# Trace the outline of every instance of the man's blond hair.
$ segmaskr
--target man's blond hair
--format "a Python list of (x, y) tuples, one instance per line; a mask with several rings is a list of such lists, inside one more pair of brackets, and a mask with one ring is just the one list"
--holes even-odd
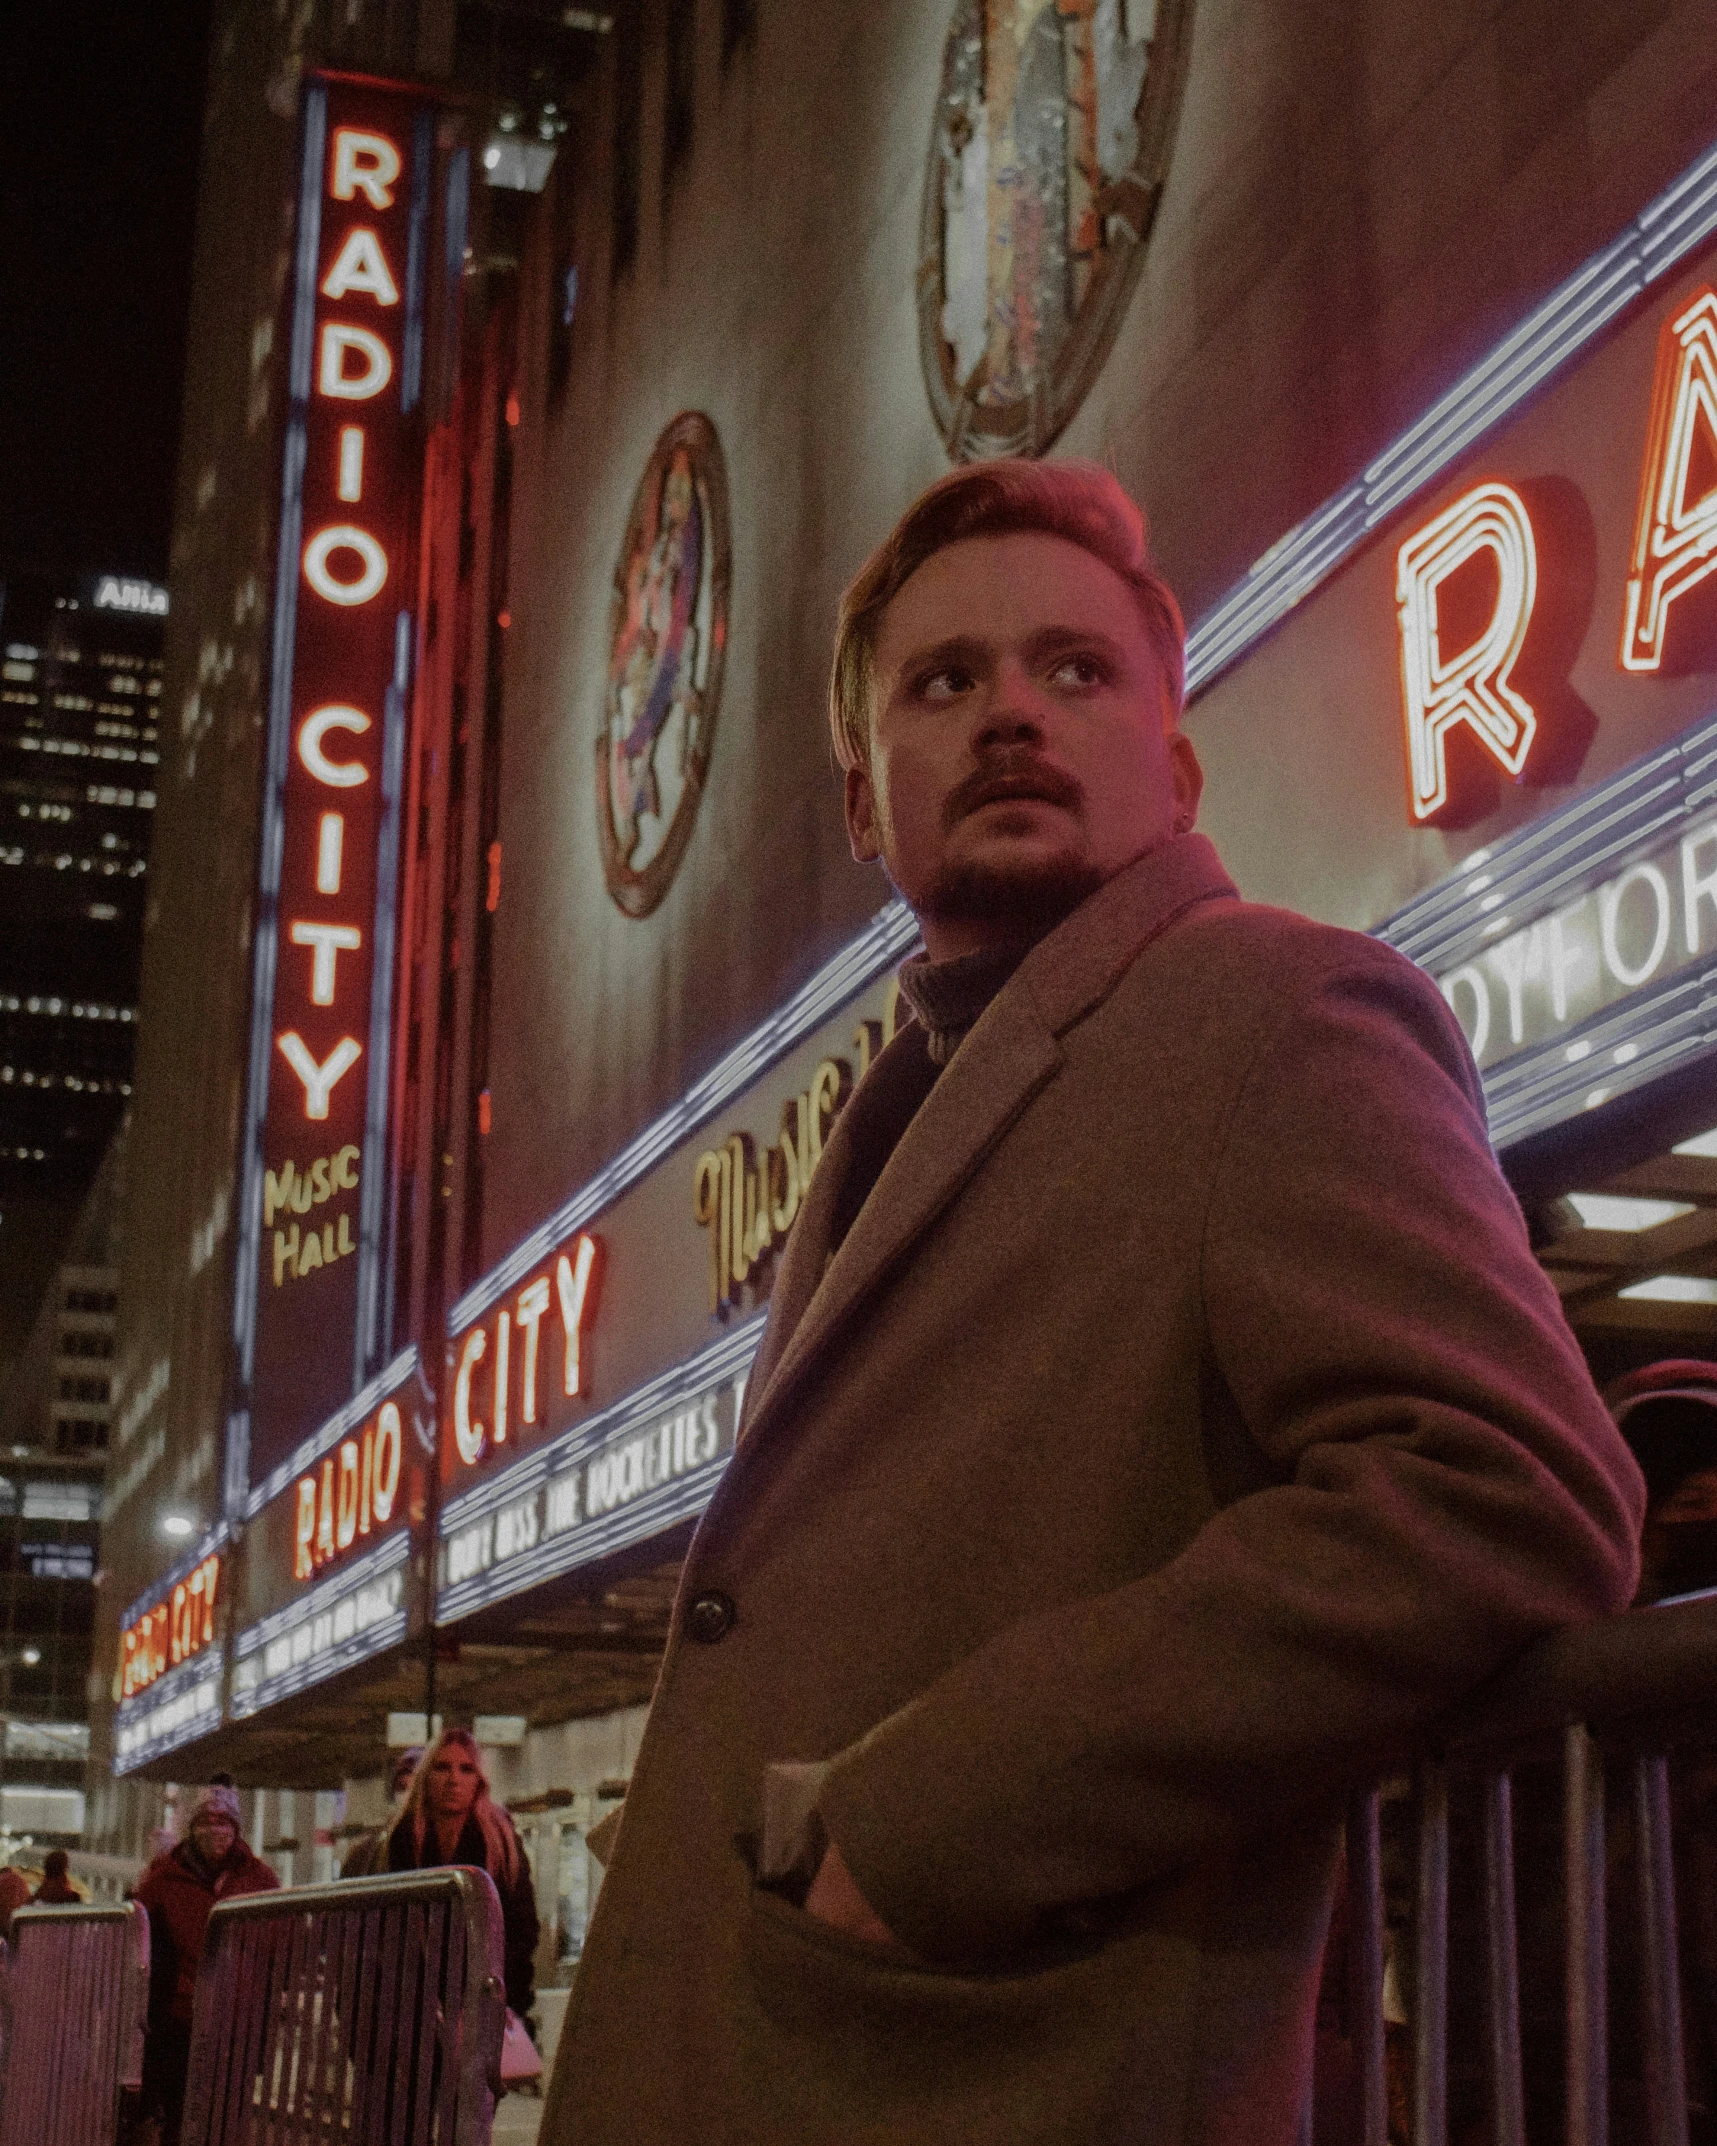
[(868, 766), (875, 641), (883, 612), (914, 572), (936, 553), (966, 539), (1021, 533), (1047, 533), (1077, 544), (1111, 568), (1134, 593), (1151, 644), (1164, 670), (1164, 728), (1177, 724), (1184, 695), (1185, 629), (1178, 602), (1150, 560), (1145, 516), (1110, 471), (1086, 462), (1003, 459), (963, 467), (941, 478), (919, 497), (868, 559), (845, 592), (839, 607), (829, 702), (829, 719), (836, 757), (843, 768)]

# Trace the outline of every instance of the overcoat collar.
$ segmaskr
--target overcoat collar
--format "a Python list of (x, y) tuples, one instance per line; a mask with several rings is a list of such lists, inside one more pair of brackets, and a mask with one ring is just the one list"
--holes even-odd
[(840, 1245), (830, 1247), (844, 1179), (854, 1163), (856, 1111), (908, 1105), (927, 1079), (925, 1037), (913, 1022), (873, 1062), (856, 1100), (834, 1125), (777, 1271), (771, 1317), (750, 1384), (743, 1443), (752, 1446), (867, 1297), (950, 1201), (1034, 1095), (1056, 1074), (1062, 1058), (1059, 1039), (1110, 993), (1147, 944), (1197, 903), (1236, 894), (1211, 842), (1194, 833), (1174, 838), (1118, 873), (1036, 947), (991, 1002), (918, 1107)]

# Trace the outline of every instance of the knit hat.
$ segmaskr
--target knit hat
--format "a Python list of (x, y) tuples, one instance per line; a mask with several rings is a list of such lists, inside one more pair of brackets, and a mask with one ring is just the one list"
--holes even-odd
[(211, 1785), (201, 1790), (189, 1815), (188, 1825), (194, 1825), (200, 1816), (225, 1819), (232, 1824), (236, 1831), (242, 1831), (241, 1805), (238, 1791), (231, 1786)]

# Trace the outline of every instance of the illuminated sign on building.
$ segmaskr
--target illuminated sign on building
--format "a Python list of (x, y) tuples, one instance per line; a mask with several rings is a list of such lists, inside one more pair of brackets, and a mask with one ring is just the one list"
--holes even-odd
[(397, 1405), (389, 1401), (359, 1440), (344, 1440), (336, 1452), (325, 1457), (318, 1472), (299, 1479), (295, 1503), (294, 1578), (306, 1579), (391, 1519), (400, 1473), (403, 1449), (402, 1419)]
[(169, 1671), (213, 1644), (215, 1637), (215, 1609), (221, 1574), (221, 1557), (210, 1553), (158, 1601), (125, 1625), (120, 1635), (117, 1696), (123, 1701), (143, 1692)]
[[(233, 1606), (234, 1703), (254, 1707), (280, 1695), (279, 1678), (289, 1674), (295, 1691), (392, 1643), (409, 1610), (403, 1564), (413, 1524), (422, 1524), (435, 1431), (433, 1403), (419, 1376), (417, 1351), (408, 1348), (253, 1491)], [(378, 1575), (395, 1574), (378, 1595)]]
[(222, 1610), (227, 1578), (227, 1551), (204, 1544), (196, 1556), (178, 1566), (124, 1613), (113, 1679), (115, 1769), (124, 1773), (206, 1732), (219, 1722), (225, 1663), (221, 1638)]
[(1599, 1108), (1717, 1047), (1717, 794), (1717, 714), (1517, 833), (1468, 857), (1461, 871), (1430, 889), (1378, 929), (1380, 935), (1432, 972), (1465, 1031), (1483, 1074), (1492, 1140), (1503, 1149), (1578, 1113)]
[(392, 1522), (399, 1491), (404, 1455), (405, 1434), (400, 1404), (390, 1397), (355, 1436), (344, 1439), (295, 1485), (293, 1579), (304, 1581)]
[(711, 1310), (738, 1305), (755, 1269), (766, 1272), (792, 1225), (817, 1167), (827, 1133), (852, 1092), (852, 1069), (844, 1059), (821, 1060), (807, 1089), (783, 1104), (779, 1140), (758, 1153), (749, 1134), (734, 1132), (698, 1157), (694, 1170), (693, 1213), (696, 1223), (708, 1232)]
[[(1621, 646), (1621, 663), (1631, 671), (1661, 669), (1672, 606), (1717, 569), (1717, 495), (1713, 459), (1717, 452), (1717, 292), (1709, 289), (1662, 326)], [(1705, 483), (1696, 491), (1692, 484), (1695, 468), (1702, 469)]]
[(218, 1652), (211, 1657), (195, 1659), (170, 1672), (145, 1694), (116, 1713), (114, 1725), (115, 1772), (126, 1773), (213, 1730), (220, 1722), (224, 1666)]
[(421, 1381), (416, 1349), (405, 1350), (253, 1491), (233, 1617), (231, 1714), (241, 1717), (373, 1655), (407, 1635), (414, 1607), (407, 1580), (412, 1525), (423, 1523), (435, 1427), (432, 1401)]
[(702, 1512), (732, 1452), (751, 1363), (761, 1336), (763, 1317), (754, 1315), (693, 1357), (514, 1466), (451, 1500), (441, 1516), (437, 1614), (444, 1622), (555, 1575), (594, 1563)]
[(93, 583), (92, 608), (150, 617), (165, 617), (170, 609), (167, 589), (146, 580), (127, 576), (101, 575)]
[(241, 1401), (228, 1426), (229, 1511), (376, 1371), (383, 1344), (388, 1084), (401, 778), (412, 650), (415, 552), (422, 477), (419, 402), (433, 110), (410, 92), (334, 77), (306, 85), (267, 771), (254, 968), (248, 1140), (240, 1220), (235, 1327)]
[[(1508, 776), (1520, 776), (1537, 730), (1537, 714), (1510, 681), (1524, 643), (1536, 595), (1537, 554), (1531, 517), (1519, 493), (1506, 484), (1487, 483), (1470, 490), (1407, 540), (1398, 553), (1397, 585), (1412, 813), (1419, 820), (1432, 820), (1448, 802), (1447, 733), (1464, 724)], [(1446, 582), (1482, 560), (1490, 565), (1496, 590), (1477, 629), (1464, 637), (1445, 632), (1438, 598)]]
[[(1646, 986), (1711, 958), (1717, 935), (1717, 818), (1708, 818), (1532, 923), (1507, 932), (1481, 953), (1439, 978), (1444, 995), (1461, 1019), (1481, 1070), (1574, 1027)], [(1591, 1046), (1577, 1042), (1569, 1046), (1574, 1065), (1591, 1056)], [(1623, 1065), (1638, 1054), (1624, 1049)]]
[(778, 1140), (758, 1151), (749, 1133), (734, 1131), (697, 1157), (693, 1175), (693, 1217), (708, 1234), (710, 1310), (735, 1309), (765, 1299), (773, 1262), (795, 1220), (833, 1124), (874, 1055), (893, 1040), (899, 999), (898, 985), (891, 985), (885, 996), (882, 1019), (861, 1019), (852, 1036), (853, 1061), (833, 1056), (820, 1059), (805, 1089), (782, 1103)]
[[(1540, 731), (1540, 713), (1515, 676), (1540, 597), (1540, 539), (1527, 499), (1511, 484), (1489, 479), (1470, 488), (1406, 537), (1397, 551), (1396, 586), (1411, 818), (1420, 824), (1471, 818), (1463, 801), (1452, 801), (1447, 755), (1451, 735), (1464, 730), (1510, 779), (1522, 778)], [(1673, 607), (1717, 571), (1717, 290), (1708, 288), (1662, 323), (1651, 397), (1630, 573), (1626, 583), (1620, 665), (1624, 672), (1660, 671)], [(1458, 627), (1444, 612), (1450, 585), (1463, 588), (1466, 614)]]
[(240, 1631), (234, 1641), (229, 1712), (238, 1720), (364, 1660), (406, 1638), (409, 1622), (407, 1588), (410, 1536), (400, 1530), (348, 1567), (341, 1567), (293, 1601)]
[(596, 1311), (602, 1261), (599, 1239), (581, 1231), (547, 1257), (538, 1269), (487, 1316), (454, 1333), (449, 1347), (452, 1440), (443, 1449), (443, 1475), (469, 1468), (521, 1438), (551, 1435), (565, 1420), (566, 1404), (582, 1399), (588, 1392), (586, 1337)]

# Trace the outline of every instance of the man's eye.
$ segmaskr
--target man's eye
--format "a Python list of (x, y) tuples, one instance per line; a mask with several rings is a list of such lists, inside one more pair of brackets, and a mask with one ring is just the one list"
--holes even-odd
[(1107, 674), (1101, 659), (1088, 652), (1078, 652), (1063, 658), (1055, 665), (1050, 675), (1052, 683), (1085, 687), (1101, 683)]
[(971, 690), (973, 683), (971, 674), (959, 666), (947, 666), (924, 675), (917, 681), (916, 692), (920, 698), (932, 700), (945, 700), (953, 698)]

